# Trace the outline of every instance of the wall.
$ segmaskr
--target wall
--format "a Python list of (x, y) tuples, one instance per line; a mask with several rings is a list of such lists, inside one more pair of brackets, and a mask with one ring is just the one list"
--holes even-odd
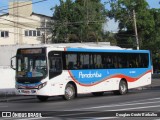
[(36, 46), (43, 46), (41, 45), (2, 45), (4, 46), (0, 46), (0, 95), (16, 94), (15, 93), (15, 72), (14, 70), (10, 68), (10, 63), (11, 57), (15, 56), (16, 54), (16, 50), (19, 48), (31, 47)]
[(40, 45), (36, 44), (38, 45), (0, 45), (0, 67), (4, 66), (2, 67), (6, 66), (4, 67), (10, 67), (10, 63), (11, 57), (15, 56), (16, 54), (17, 49), (20, 48), (31, 47), (38, 46), (36, 47), (41, 46), (43, 46), (43, 44), (38, 44)]
[(15, 71), (9, 68), (5, 67), (0, 67), (0, 95), (1, 97), (11, 95), (15, 95), (16, 94), (15, 87)]
[(11, 88), (15, 88), (15, 71), (13, 69), (6, 67), (0, 67), (0, 89), (6, 89)]

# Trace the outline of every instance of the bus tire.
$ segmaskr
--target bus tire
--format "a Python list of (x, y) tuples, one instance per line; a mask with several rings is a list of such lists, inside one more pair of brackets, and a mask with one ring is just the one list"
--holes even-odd
[(104, 94), (104, 92), (93, 92), (92, 94), (95, 96), (103, 96)]
[(75, 98), (76, 94), (75, 87), (71, 84), (70, 83), (66, 85), (65, 92), (63, 98), (65, 100), (70, 100)]
[(121, 80), (119, 84), (119, 90), (118, 91), (114, 91), (114, 94), (119, 95), (123, 95), (127, 93), (128, 91), (128, 87), (126, 81), (122, 80)]
[(47, 101), (49, 97), (47, 96), (37, 96), (38, 100), (42, 102), (43, 102)]

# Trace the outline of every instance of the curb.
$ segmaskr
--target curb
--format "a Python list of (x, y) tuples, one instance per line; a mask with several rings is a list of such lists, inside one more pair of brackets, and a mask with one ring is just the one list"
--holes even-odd
[(0, 99), (0, 102), (7, 102), (12, 101), (23, 100), (36, 99), (36, 96), (23, 96), (15, 95), (13, 96), (7, 96), (9, 97), (5, 96), (4, 98)]

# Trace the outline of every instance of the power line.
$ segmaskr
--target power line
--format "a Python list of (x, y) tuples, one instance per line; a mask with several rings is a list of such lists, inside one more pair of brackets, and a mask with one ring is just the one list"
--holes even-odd
[(47, 0), (41, 0), (36, 2), (35, 2), (22, 5), (14, 7), (7, 8), (5, 9), (1, 9), (0, 12), (6, 10), (17, 8), (27, 6), (33, 4), (31, 5), (39, 3), (46, 1), (49, 1)]
[[(15, 8), (27, 6), (33, 4), (35, 4), (46, 1), (48, 0), (42, 0), (40, 1), (35, 2), (27, 4), (26, 4), (19, 6), (9, 8), (5, 9), (1, 9), (0, 12), (4, 13), (5, 14), (9, 13), (7, 12), (3, 12), (3, 10), (14, 9)], [(37, 21), (39, 21), (34, 19), (33, 19), (22, 16), (18, 15), (15, 15), (10, 13), (9, 15), (17, 17), (19, 17), (30, 20)]]
[(14, 23), (15, 23), (22, 26), (28, 27), (32, 26), (33, 28), (33, 26), (38, 27), (33, 24), (28, 24), (28, 26), (25, 24), (18, 22), (17, 22), (3, 18), (0, 18), (0, 19)]
[[(25, 36), (25, 34), (17, 33), (8, 31), (8, 33), (21, 35)], [(0, 24), (1, 24), (1, 23), (0, 22)], [(0, 29), (0, 31), (1, 31), (1, 30)]]
[[(4, 25), (8, 26), (6, 25), (13, 27), (15, 26), (13, 25), (2, 23), (0, 23), (0, 24)], [(26, 28), (19, 27), (18, 28), (24, 29)]]
[[(24, 17), (25, 16), (15, 15), (10, 13), (9, 15), (13, 16), (14, 17), (18, 17), (30, 20), (37, 22), (39, 22), (41, 21), (30, 18)], [(1, 13), (8, 14), (7, 12), (3, 12)]]
[[(13, 25), (3, 23), (0, 23), (0, 24), (13, 27), (15, 26)], [(24, 34), (13, 32), (7, 31), (12, 34), (24, 35)], [(24, 29), (21, 27), (16, 27), (19, 28)]]
[[(33, 3), (25, 4), (18, 6), (14, 7), (16, 6), (5, 9), (1, 9), (0, 12), (7, 13), (2, 11), (4, 10), (13, 9), (26, 6), (29, 5), (38, 3), (43, 2), (48, 0), (41, 0)], [(32, 24), (27, 24), (29, 25), (21, 23), (20, 23), (17, 21), (18, 22), (10, 20), (2, 18), (0, 18), (0, 19), (8, 21), (13, 23), (19, 25), (27, 27), (29, 26), (30, 28), (31, 26), (34, 27), (32, 26), (38, 27)], [(20, 16), (17, 14), (18, 15), (13, 14), (9, 14), (9, 15), (17, 17), (22, 17), (22, 18), (32, 20), (37, 22), (37, 21), (41, 23), (43, 23), (41, 21), (29, 18), (24, 17), (25, 16)], [(8, 32), (14, 34), (15, 36), (15, 34), (19, 35), (17, 34), (22, 35), (24, 36), (26, 34), (22, 34), (18, 32)], [(15, 27), (15, 25), (8, 24), (2, 23), (0, 23), (1, 24), (10, 26)], [(17, 28), (24, 29), (26, 29), (18, 26), (16, 26), (16, 27)]]
[[(1, 19), (14, 23), (27, 27), (33, 26), (38, 27), (32, 24), (28, 24), (28, 26), (25, 24), (20, 23), (6, 19), (0, 18)], [(17, 17), (19, 17), (30, 20), (38, 22), (39, 22), (41, 21), (37, 20), (25, 17), (24, 16), (16, 15), (10, 13), (9, 15)], [(34, 4), (46, 1), (48, 0), (42, 0), (37, 2), (31, 3), (32, 4)], [(30, 5), (30, 4), (25, 4), (23, 5), (17, 7), (20, 7)], [(13, 8), (9, 8), (11, 9), (18, 8), (16, 7), (11, 7)], [(4, 12), (1, 10), (3, 13), (7, 13), (5, 12)], [(3, 10), (4, 10), (4, 9), (3, 8)], [(14, 27), (15, 27), (15, 26), (14, 25)], [(19, 28), (20, 28), (20, 27), (19, 26)]]
[[(28, 26), (25, 24), (20, 23), (10, 20), (2, 18), (0, 18), (1, 19), (14, 23), (16, 23), (23, 26), (28, 27), (33, 26), (38, 27), (32, 24), (28, 24)], [(10, 14), (10, 15), (18, 17), (22, 17), (22, 18), (32, 20), (38, 22), (36, 21), (40, 22), (40, 21), (33, 19), (24, 17), (25, 16), (13, 15), (15, 14)], [(45, 1), (47, 0), (42, 0), (44, 1), (40, 1), (32, 3), (33, 4)], [(26, 5), (22, 5), (25, 6), (30, 4), (24, 4)], [(16, 8), (18, 7), (14, 7), (12, 8)], [(5, 13), (7, 12), (2, 12)], [(22, 27), (17, 27), (20, 28)], [(6, 23), (6, 25), (7, 25), (7, 24)], [(8, 23), (8, 25), (9, 25), (9, 24)], [(11, 26), (11, 25), (10, 24), (10, 26)]]
[[(25, 34), (17, 33), (8, 31), (8, 33), (21, 35), (25, 36)], [(0, 24), (8, 26), (10, 26), (14, 27), (14, 25), (7, 24), (3, 23), (0, 23)], [(19, 27), (17, 28), (21, 28), (21, 29), (23, 28)], [(1, 30), (0, 29), (0, 31), (1, 31)]]
[[(8, 9), (8, 5), (4, 5), (6, 6), (1, 6), (0, 8), (5, 8)], [(32, 0), (26, 0), (26, 2), (30, 1)], [(0, 9), (1, 10), (3, 9)]]

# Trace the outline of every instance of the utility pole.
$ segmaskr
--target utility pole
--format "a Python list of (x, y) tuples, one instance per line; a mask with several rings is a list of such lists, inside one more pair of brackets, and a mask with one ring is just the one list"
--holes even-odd
[[(44, 29), (44, 38), (45, 43), (46, 45), (47, 41), (46, 29)], [(44, 19), (44, 27), (47, 28), (46, 21), (46, 19)]]
[(137, 50), (139, 50), (139, 42), (137, 29), (136, 18), (135, 10), (133, 8), (133, 14), (134, 26), (135, 34), (136, 42)]
[(19, 4), (18, 0), (13, 0), (11, 8), (12, 6), (13, 8), (12, 12), (13, 10), (13, 15), (14, 27), (14, 44), (20, 44), (19, 38), (19, 34), (18, 21), (19, 21), (18, 18), (19, 18), (18, 15), (19, 14), (18, 11), (19, 13), (18, 7), (19, 9)]
[(47, 27), (47, 21), (44, 17), (44, 22), (40, 23), (43, 25), (40, 27), (36, 28), (37, 30), (45, 32), (43, 34), (44, 38), (41, 39), (44, 40), (44, 44), (47, 44), (48, 43), (47, 36), (47, 30), (51, 28), (49, 27)]

